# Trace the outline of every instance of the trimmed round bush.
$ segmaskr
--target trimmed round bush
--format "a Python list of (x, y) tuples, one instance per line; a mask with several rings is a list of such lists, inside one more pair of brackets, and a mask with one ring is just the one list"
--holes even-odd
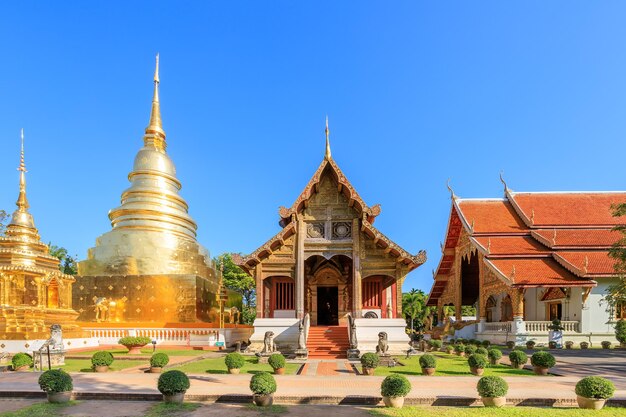
[(462, 343), (458, 343), (454, 345), (454, 351), (457, 353), (464, 352), (465, 350), (465, 345), (461, 344)]
[(565, 343), (565, 347), (568, 349), (572, 349), (574, 345), (574, 342), (572, 341), (566, 341)]
[(381, 384), (381, 396), (394, 398), (399, 397), (404, 397), (410, 392), (411, 388), (411, 384), (408, 379), (404, 376), (399, 374), (394, 374), (386, 377)]
[(42, 390), (47, 393), (55, 393), (71, 391), (73, 390), (72, 378), (69, 374), (64, 371), (60, 369), (53, 369), (45, 371), (41, 374), (38, 380), (39, 385)]
[(464, 351), (466, 355), (471, 355), (475, 353), (477, 348), (473, 345), (467, 345), (466, 347), (465, 345)]
[(528, 359), (528, 358), (525, 352), (518, 350), (514, 350), (509, 353), (509, 359), (513, 365), (523, 365), (527, 363)]
[(441, 349), (442, 345), (442, 341), (438, 340), (430, 340), (429, 342), (429, 346), (433, 349), (437, 350)]
[(553, 355), (546, 351), (540, 351), (533, 354), (531, 358), (531, 365), (538, 367), (549, 368), (554, 367), (556, 363), (555, 359)]
[(507, 348), (512, 349), (515, 347), (515, 342), (513, 341), (507, 341), (506, 344)]
[(113, 363), (114, 359), (113, 355), (110, 352), (106, 351), (98, 351), (92, 355), (91, 361), (93, 366), (109, 366)]
[(447, 345), (445, 349), (446, 353), (450, 354), (454, 351), (454, 347), (451, 345)]
[(535, 348), (536, 342), (531, 340), (529, 341), (527, 341), (526, 344), (527, 349), (531, 349), (531, 350)]
[(122, 338), (118, 340), (118, 344), (125, 346), (144, 346), (150, 343), (151, 343), (152, 339), (148, 337), (138, 337), (128, 336)]
[(419, 363), (421, 368), (436, 368), (436, 360), (435, 356), (427, 354), (423, 355), (419, 358)]
[(245, 361), (244, 357), (240, 354), (236, 352), (231, 352), (226, 355), (224, 360), (225, 364), (228, 369), (239, 369), (243, 367), (245, 363)]
[(453, 338), (449, 339), (448, 339), (447, 343), (451, 345), (454, 345), (455, 343), (455, 339)]
[(605, 349), (610, 349), (610, 348), (612, 344), (610, 341), (602, 341), (601, 344), (602, 348)]
[(286, 363), (285, 358), (282, 354), (278, 353), (274, 353), (268, 358), (268, 362), (271, 367), (275, 370), (277, 369), (284, 368)]
[(549, 349), (557, 349), (557, 342), (555, 341), (549, 341), (548, 345)]
[(605, 378), (594, 376), (590, 376), (582, 379), (576, 384), (575, 393), (581, 397), (597, 399), (608, 399), (613, 396), (615, 389), (614, 384), (609, 380)]
[(159, 378), (157, 387), (159, 391), (164, 395), (170, 396), (175, 394), (182, 393), (188, 390), (190, 386), (190, 381), (186, 374), (181, 371), (177, 370), (172, 370), (162, 373)]
[(487, 365), (487, 360), (486, 356), (478, 354), (473, 354), (468, 357), (468, 365), (472, 368), (480, 368), (484, 369)]
[(252, 392), (257, 395), (270, 395), (276, 392), (277, 388), (276, 382), (274, 378), (270, 373), (266, 372), (260, 372), (253, 375), (250, 381), (249, 387)]
[(498, 360), (502, 358), (502, 353), (499, 349), (493, 348), (488, 350), (488, 358), (494, 360)]
[(496, 376), (485, 376), (480, 379), (477, 384), (477, 390), (480, 396), (484, 398), (505, 397), (508, 391), (508, 385), (504, 379), (500, 377)]
[(622, 319), (615, 324), (615, 334), (616, 338), (620, 343), (621, 345), (626, 344), (626, 320)]
[(33, 361), (32, 356), (26, 353), (16, 353), (12, 358), (12, 365), (13, 369), (17, 369), (24, 366), (29, 366), (30, 368), (33, 364)]
[(458, 344), (465, 344), (466, 342), (467, 341), (463, 338), (459, 338), (454, 341)]
[(471, 344), (477, 347), (481, 346), (481, 341), (476, 339), (471, 339), (470, 341), (470, 345)]
[(589, 347), (589, 343), (587, 342), (581, 342), (580, 344), (580, 348), (583, 349), (588, 349)]
[(475, 353), (478, 354), (485, 356), (489, 355), (488, 354), (488, 350), (484, 347), (481, 346), (476, 349)]
[(481, 343), (483, 347), (488, 348), (490, 347), (491, 343), (489, 340), (483, 340)]
[(160, 352), (152, 355), (150, 362), (151, 367), (157, 367), (161, 368), (165, 366), (169, 363), (169, 358), (167, 354)]
[(379, 364), (380, 360), (378, 355), (374, 353), (370, 352), (363, 354), (360, 359), (362, 366), (366, 368), (377, 368)]

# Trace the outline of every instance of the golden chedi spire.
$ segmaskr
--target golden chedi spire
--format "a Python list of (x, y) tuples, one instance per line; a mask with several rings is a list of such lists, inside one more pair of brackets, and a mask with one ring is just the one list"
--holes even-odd
[(325, 130), (326, 142), (325, 159), (328, 160), (332, 159), (331, 152), (329, 136), (328, 117), (327, 115), (326, 118), (326, 125)]
[(154, 88), (150, 118), (149, 123), (145, 130), (144, 143), (147, 146), (153, 146), (158, 149), (164, 151), (166, 147), (165, 134), (162, 125), (159, 96), (159, 53), (156, 56), (156, 64), (154, 76)]

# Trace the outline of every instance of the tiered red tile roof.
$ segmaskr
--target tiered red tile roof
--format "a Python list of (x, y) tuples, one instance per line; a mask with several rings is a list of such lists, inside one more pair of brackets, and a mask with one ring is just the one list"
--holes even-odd
[(511, 287), (558, 287), (579, 286), (586, 287), (598, 285), (594, 279), (615, 276), (614, 260), (608, 256), (608, 250), (619, 238), (619, 233), (611, 230), (614, 226), (623, 223), (623, 219), (612, 216), (612, 206), (626, 201), (626, 192), (565, 192), (515, 193), (505, 186), (505, 199), (459, 199), (453, 193), (453, 202), (442, 257), (434, 277), (435, 281), (427, 305), (435, 305), (445, 289), (454, 260), (454, 249), (464, 228), (469, 235), (471, 242), (484, 256), (486, 265), (504, 282)]

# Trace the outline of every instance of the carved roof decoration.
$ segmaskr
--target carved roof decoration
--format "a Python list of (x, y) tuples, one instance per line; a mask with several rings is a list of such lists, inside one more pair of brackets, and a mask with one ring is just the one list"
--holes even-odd
[(256, 265), (260, 263), (262, 259), (269, 257), (277, 249), (284, 245), (284, 241), (296, 233), (295, 227), (295, 223), (291, 223), (280, 231), (259, 248), (250, 254), (244, 257), (238, 255), (233, 255), (233, 262), (248, 272)]
[(409, 271), (414, 269), (426, 262), (427, 258), (426, 253), (424, 250), (419, 251), (415, 256), (411, 254), (399, 246), (372, 225), (369, 221), (364, 218), (362, 221), (362, 230), (380, 246), (388, 250), (390, 254), (399, 258), (399, 262), (401, 262), (408, 265)]

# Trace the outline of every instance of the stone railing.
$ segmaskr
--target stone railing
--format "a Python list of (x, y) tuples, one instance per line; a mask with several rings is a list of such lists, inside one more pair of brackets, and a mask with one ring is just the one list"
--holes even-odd
[[(553, 323), (550, 321), (525, 321), (526, 333), (547, 333), (550, 331), (549, 327)], [(579, 333), (579, 321), (561, 321), (561, 324), (564, 328), (563, 333)]]
[(511, 328), (512, 322), (486, 322), (488, 323), (484, 323), (484, 331), (487, 332), (511, 332)]
[(103, 345), (112, 345), (117, 344), (119, 339), (126, 336), (148, 337), (153, 340), (157, 340), (157, 344), (170, 345), (190, 345), (202, 341), (206, 344), (210, 345), (219, 340), (224, 341), (220, 337), (219, 329), (187, 328), (84, 328), (84, 330), (89, 332), (91, 336), (99, 339), (99, 343)]

